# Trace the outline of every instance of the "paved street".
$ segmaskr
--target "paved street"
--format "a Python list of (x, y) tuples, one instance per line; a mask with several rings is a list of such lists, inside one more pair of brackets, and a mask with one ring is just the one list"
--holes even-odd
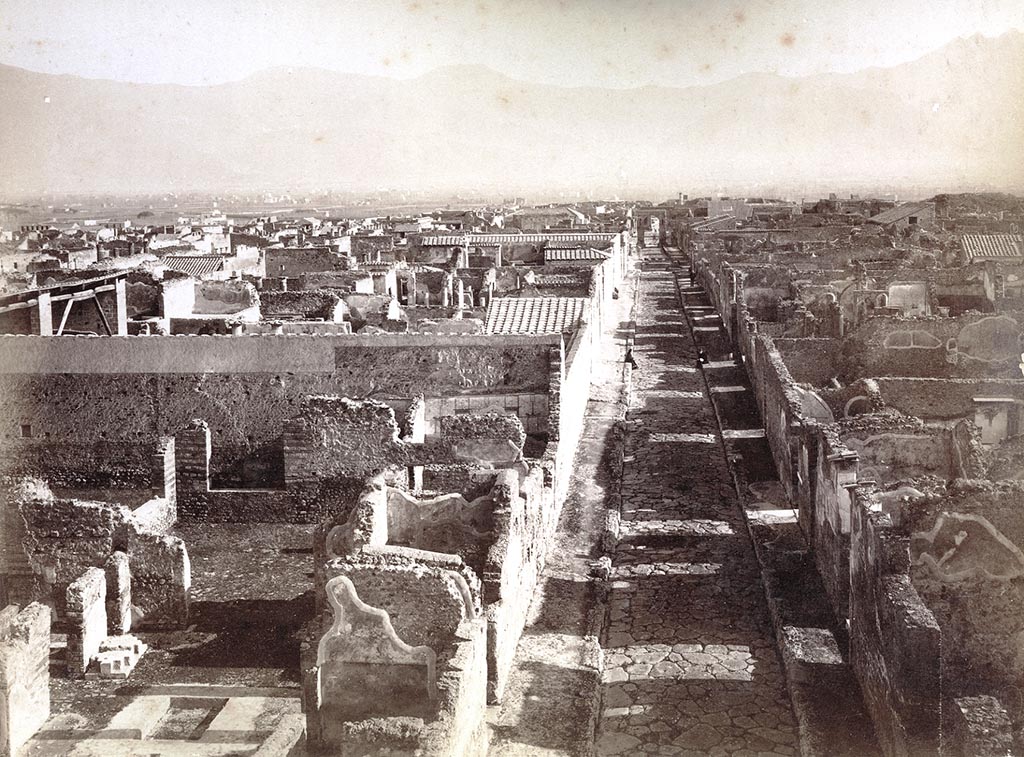
[[(794, 755), (799, 752), (794, 717), (771, 631), (757, 564), (730, 477), (714, 414), (696, 358), (696, 348), (681, 307), (674, 272), (658, 249), (643, 250), (634, 347), (633, 393), (627, 418), (622, 489), (622, 531), (613, 566), (609, 625), (605, 643), (604, 707), (599, 725), (599, 755)], [(717, 320), (700, 319), (701, 328), (712, 328)], [(678, 269), (682, 287), (687, 284), (685, 269)]]

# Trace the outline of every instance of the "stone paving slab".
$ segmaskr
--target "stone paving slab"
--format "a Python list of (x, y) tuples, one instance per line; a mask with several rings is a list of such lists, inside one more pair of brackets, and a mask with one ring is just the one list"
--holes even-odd
[[(609, 594), (609, 624), (603, 643), (605, 658), (603, 709), (596, 751), (601, 755), (796, 755), (799, 748), (796, 725), (764, 602), (759, 570), (732, 484), (713, 410), (698, 369), (692, 332), (675, 317), (682, 313), (673, 275), (656, 249), (644, 251), (636, 320), (638, 337), (632, 352), (640, 368), (633, 372), (633, 395), (626, 425), (620, 543), (614, 555)], [(642, 412), (656, 400), (657, 413)]]

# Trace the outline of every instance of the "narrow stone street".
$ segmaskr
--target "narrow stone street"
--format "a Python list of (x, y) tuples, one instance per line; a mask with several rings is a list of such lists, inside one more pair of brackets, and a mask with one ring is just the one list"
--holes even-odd
[(659, 249), (643, 249), (633, 352), (632, 395), (627, 416), (624, 455), (621, 532), (612, 568), (609, 623), (604, 644), (603, 708), (598, 726), (598, 755), (795, 755), (799, 750), (795, 722), (764, 599), (759, 569), (732, 483), (714, 413), (697, 360), (697, 348), (683, 312), (675, 274), (685, 279), (686, 269), (672, 267)]

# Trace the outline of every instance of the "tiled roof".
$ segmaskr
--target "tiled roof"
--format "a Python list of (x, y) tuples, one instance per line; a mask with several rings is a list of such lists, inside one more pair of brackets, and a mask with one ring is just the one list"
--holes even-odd
[(593, 244), (598, 243), (611, 243), (617, 235), (609, 232), (582, 232), (578, 233), (545, 233), (523, 234), (499, 233), (477, 233), (453, 235), (424, 235), (420, 243), (424, 246), (460, 246), (464, 245), (479, 246), (506, 244), (577, 243)]
[(548, 297), (550, 298), (494, 298), (488, 307), (485, 332), (489, 334), (527, 334), (531, 335), (559, 333), (573, 329), (582, 317), (587, 298)]
[(585, 283), (581, 278), (571, 273), (567, 274), (535, 274), (535, 281), (538, 286), (545, 287), (579, 287)]
[(962, 237), (962, 246), (969, 261), (992, 259), (1019, 258), (1024, 257), (1024, 235), (1002, 234), (969, 234)]
[(216, 255), (199, 255), (195, 256), (171, 256), (163, 258), (162, 263), (166, 268), (193, 276), (198, 277), (223, 270), (224, 258)]
[(545, 247), (544, 256), (545, 262), (574, 261), (600, 261), (605, 260), (609, 257), (608, 253), (588, 247), (560, 248)]
[(933, 207), (932, 203), (924, 202), (907, 203), (882, 212), (868, 219), (871, 222), (878, 224), (884, 225), (896, 222), (920, 213)]

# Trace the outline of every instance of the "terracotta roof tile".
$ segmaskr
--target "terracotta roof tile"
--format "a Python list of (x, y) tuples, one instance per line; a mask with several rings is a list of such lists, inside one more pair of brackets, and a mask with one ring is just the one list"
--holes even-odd
[(969, 234), (963, 236), (961, 242), (965, 253), (969, 261), (974, 262), (979, 260), (1017, 258), (1024, 257), (1024, 236), (1011, 234)]
[(198, 277), (223, 270), (224, 258), (216, 255), (202, 255), (198, 256), (170, 256), (163, 259), (162, 263), (166, 268), (193, 276)]
[(604, 233), (588, 232), (586, 233), (546, 233), (524, 234), (502, 233), (480, 233), (445, 235), (426, 235), (422, 237), (421, 246), (460, 246), (464, 245), (479, 246), (506, 244), (579, 243), (611, 243), (617, 235), (610, 232)]
[(599, 250), (587, 247), (563, 248), (556, 248), (546, 247), (544, 251), (544, 262), (582, 261), (602, 261), (609, 258), (609, 253)]
[(587, 302), (586, 298), (547, 297), (543, 298), (495, 298), (488, 307), (485, 332), (491, 334), (545, 334), (560, 333), (574, 329), (582, 316)]

